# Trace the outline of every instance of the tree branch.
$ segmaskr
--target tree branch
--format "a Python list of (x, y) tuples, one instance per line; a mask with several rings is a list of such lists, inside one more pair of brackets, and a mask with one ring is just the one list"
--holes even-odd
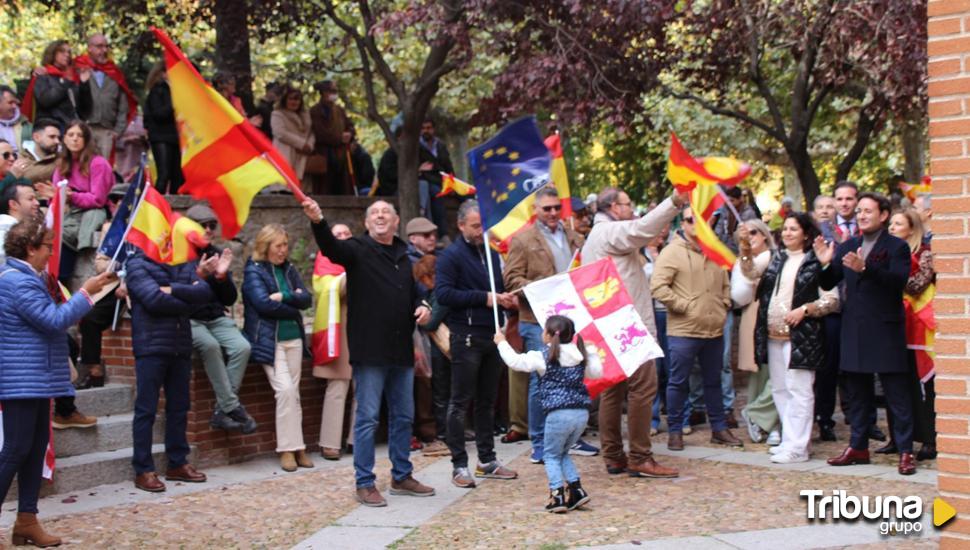
[(875, 110), (872, 116), (869, 115), (865, 106), (861, 107), (856, 132), (856, 138), (852, 146), (840, 163), (836, 175), (836, 182), (847, 179), (853, 167), (861, 156), (869, 142), (877, 125), (886, 109), (886, 105), (879, 105)]
[(697, 104), (714, 114), (731, 117), (751, 125), (760, 129), (781, 143), (785, 143), (786, 137), (784, 130), (780, 131), (768, 124), (739, 111), (718, 106), (711, 102), (693, 94), (685, 92), (676, 92), (666, 86), (661, 86), (666, 94), (678, 99), (691, 101)]
[(364, 24), (366, 33), (363, 37), (363, 42), (374, 63), (378, 73), (381, 75), (398, 98), (399, 102), (403, 103), (406, 93), (406, 89), (403, 81), (396, 76), (391, 68), (384, 58), (376, 44), (373, 33), (373, 29), (376, 24), (376, 20), (370, 7), (368, 0), (358, 0), (358, 6), (360, 10)]
[(760, 64), (763, 53), (760, 32), (751, 15), (753, 10), (747, 2), (742, 1), (742, 8), (745, 13), (745, 22), (748, 27), (749, 75), (755, 84), (759, 94), (765, 102), (773, 121), (775, 130), (778, 134), (782, 135), (786, 133), (784, 119), (778, 104), (770, 88), (765, 81), (761, 72)]

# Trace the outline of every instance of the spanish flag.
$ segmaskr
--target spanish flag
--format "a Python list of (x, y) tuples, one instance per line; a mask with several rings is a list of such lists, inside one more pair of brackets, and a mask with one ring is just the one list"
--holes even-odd
[(147, 257), (156, 262), (172, 265), (177, 265), (197, 258), (197, 247), (204, 247), (206, 243), (204, 237), (205, 230), (197, 222), (174, 212), (161, 194), (151, 186), (146, 186), (144, 194), (137, 206), (127, 236), (128, 241), (141, 249)]
[(559, 196), (562, 205), (561, 214), (562, 219), (567, 220), (572, 217), (572, 207), (571, 196), (565, 161), (563, 154), (560, 134), (557, 132), (544, 139), (545, 146), (549, 149), (552, 156), (552, 160), (550, 170), (550, 176)]
[(163, 47), (182, 152), (182, 169), (186, 180), (179, 192), (209, 202), (220, 222), (223, 236), (228, 239), (236, 235), (246, 222), (253, 197), (267, 185), (286, 183), (299, 201), (305, 198), (298, 185), (299, 180), (291, 167), (285, 159), (258, 130), (253, 127), (228, 101), (205, 82), (183, 53), (161, 29), (151, 28)]
[(912, 184), (904, 182), (899, 182), (899, 188), (908, 199), (913, 203), (919, 194), (926, 194), (931, 193), (932, 189), (931, 180), (930, 176), (922, 176), (920, 184)]
[[(935, 295), (935, 285), (931, 284), (918, 296), (914, 296), (904, 293), (905, 321), (907, 348), (914, 351), (916, 362), (917, 375), (922, 383), (929, 381), (935, 374), (935, 355), (934, 348), (936, 323), (933, 302)], [(914, 257), (912, 271), (918, 269), (918, 263)]]
[(318, 252), (316, 257), (312, 279), (313, 289), (317, 299), (311, 344), (313, 356), (313, 364), (319, 366), (332, 362), (340, 356), (341, 324), (340, 288), (345, 279), (345, 270), (343, 266), (333, 263), (325, 256)]
[(442, 190), (435, 197), (442, 197), (450, 194), (454, 194), (458, 196), (468, 196), (476, 193), (476, 188), (472, 185), (450, 174), (444, 172), (440, 172), (442, 179)]

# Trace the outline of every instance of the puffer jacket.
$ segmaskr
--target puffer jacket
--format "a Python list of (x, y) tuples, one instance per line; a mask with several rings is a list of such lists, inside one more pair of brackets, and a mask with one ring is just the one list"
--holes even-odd
[[(191, 333), (190, 316), (197, 309), (213, 299), (211, 287), (198, 277), (193, 262), (172, 266), (157, 263), (140, 254), (128, 260), (126, 282), (131, 299), (132, 331), (133, 352), (136, 358), (143, 356), (190, 356), (193, 350)], [(171, 287), (170, 295), (161, 291), (161, 287)]]
[(731, 306), (729, 273), (707, 258), (700, 249), (688, 241), (682, 232), (678, 232), (669, 245), (663, 249), (656, 260), (651, 282), (653, 297), (667, 306), (667, 335), (679, 337), (710, 338), (721, 337), (727, 314)]
[(74, 389), (70, 381), (69, 356), (66, 330), (91, 310), (93, 305), (83, 292), (76, 293), (65, 304), (55, 304), (44, 282), (31, 266), (23, 261), (11, 258), (0, 267), (0, 400), (49, 398), (75, 395)]
[(277, 320), (289, 319), (296, 321), (299, 325), (305, 356), (310, 357), (303, 328), (303, 317), (300, 310), (309, 308), (312, 304), (313, 295), (306, 288), (298, 272), (288, 261), (284, 263), (285, 277), (293, 295), (289, 301), (280, 302), (269, 299), (270, 295), (281, 290), (273, 273), (273, 265), (267, 261), (254, 261), (250, 259), (245, 266), (242, 290), (245, 309), (244, 334), (252, 346), (251, 360), (256, 363), (267, 364), (274, 364), (277, 336)]
[[(790, 328), (789, 334), (791, 345), (789, 368), (815, 370), (823, 368), (826, 358), (825, 327), (822, 315), (814, 317), (805, 316), (799, 324)], [(778, 285), (782, 270), (788, 258), (788, 254), (782, 249), (774, 257), (760, 280), (756, 294), (758, 298), (758, 313), (755, 329), (755, 352), (757, 363), (768, 364), (768, 311), (772, 296), (775, 292)], [(792, 310), (807, 304), (815, 302), (820, 299), (820, 283), (821, 265), (813, 251), (808, 251), (796, 274), (791, 306)], [(829, 311), (819, 309), (823, 315)]]

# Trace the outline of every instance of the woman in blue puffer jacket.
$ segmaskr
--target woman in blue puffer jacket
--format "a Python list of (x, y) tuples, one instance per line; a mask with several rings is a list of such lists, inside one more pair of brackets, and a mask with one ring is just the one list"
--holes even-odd
[(8, 231), (4, 245), (7, 261), (0, 268), (0, 401), (3, 411), (3, 446), (0, 452), (0, 503), (4, 500), (14, 477), (19, 478), (18, 515), (11, 534), (14, 545), (32, 544), (43, 547), (60, 544), (61, 540), (46, 533), (36, 519), (38, 498), (49, 438), (51, 397), (74, 396), (68, 361), (67, 328), (76, 323), (94, 306), (93, 296), (116, 277), (106, 273), (87, 280), (71, 299), (60, 305), (55, 304), (41, 275), (51, 255), (53, 234), (46, 230), (43, 218), (38, 217), (19, 222)]
[(286, 471), (295, 471), (297, 467), (313, 468), (313, 464), (305, 451), (299, 389), (304, 354), (309, 355), (306, 346), (302, 310), (311, 307), (312, 299), (296, 269), (288, 261), (288, 235), (280, 224), (269, 224), (261, 229), (256, 237), (253, 253), (245, 268), (242, 290), (245, 307), (244, 332), (252, 347), (251, 359), (261, 364), (275, 393), (277, 451), (280, 455), (281, 467)]

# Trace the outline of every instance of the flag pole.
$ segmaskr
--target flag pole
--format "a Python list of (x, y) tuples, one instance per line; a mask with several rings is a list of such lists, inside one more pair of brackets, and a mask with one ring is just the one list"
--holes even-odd
[(493, 298), (492, 303), (493, 319), (497, 333), (500, 329), (498, 310), (497, 293), (494, 277), (493, 264), (492, 260), (489, 236), (488, 230), (484, 230), (484, 248), (488, 273), (488, 277)]
[[(120, 251), (125, 244), (127, 236), (136, 218), (143, 201), (145, 193), (140, 193), (137, 198), (136, 203), (129, 216), (128, 223), (122, 236), (121, 241), (114, 253), (107, 269), (107, 273), (111, 273), (115, 271), (115, 264)], [(141, 167), (146, 188), (151, 185), (151, 181), (147, 172), (147, 165), (146, 156), (143, 152), (142, 166)], [(130, 185), (138, 185), (137, 181)]]
[(727, 196), (720, 184), (713, 184), (717, 187), (719, 195), (723, 198), (726, 205), (734, 216), (739, 224), (742, 222), (741, 217), (728, 196)]
[(260, 155), (273, 165), (276, 170), (284, 179), (288, 187), (293, 194), (298, 203), (301, 203), (308, 198), (299, 186), (297, 182), (292, 181), (290, 177), (282, 170), (277, 162), (269, 155), (265, 151)]

